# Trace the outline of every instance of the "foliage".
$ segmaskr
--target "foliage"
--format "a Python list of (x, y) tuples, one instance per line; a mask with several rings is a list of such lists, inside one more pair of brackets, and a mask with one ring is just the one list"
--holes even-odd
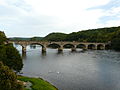
[(2, 32), (0, 32), (0, 44), (1, 42), (0, 47), (0, 62), (1, 60), (4, 64), (5, 66), (6, 64), (9, 68), (14, 70), (18, 72), (22, 69), (23, 66), (22, 59), (19, 53), (16, 48), (14, 48), (12, 44), (6, 44), (5, 46), (4, 42), (7, 40), (5, 34)]
[(107, 41), (111, 40), (112, 36), (114, 33), (115, 32), (119, 30), (120, 28), (120, 27), (113, 27), (109, 28), (101, 28), (97, 29), (85, 30), (77, 32), (74, 32), (67, 35), (66, 40), (67, 41), (73, 41), (88, 42), (109, 42)]
[(7, 44), (6, 47), (6, 56), (7, 54), (6, 65), (8, 66), (12, 69), (18, 72), (22, 69), (23, 65), (22, 59), (20, 55), (18, 50), (15, 48), (14, 48), (12, 44)]
[(0, 30), (0, 45), (4, 43), (4, 41), (8, 40), (7, 39), (4, 33), (5, 32), (1, 32)]
[(113, 37), (111, 44), (112, 48), (118, 51), (120, 51), (120, 30), (116, 32)]
[(0, 45), (0, 61), (1, 61), (5, 64), (3, 65), (7, 65), (9, 68), (14, 70), (18, 72), (22, 69), (23, 65), (22, 59), (19, 53), (16, 48), (14, 48), (12, 44), (8, 44), (6, 45)]
[(0, 63), (0, 90), (23, 90), (22, 84), (17, 82), (17, 77), (15, 73), (6, 66), (5, 67), (1, 61)]
[(43, 80), (44, 79), (36, 78), (31, 78), (23, 76), (19, 76), (18, 78), (19, 80), (27, 82), (28, 81), (32, 83), (32, 88), (31, 86), (32, 90), (58, 90), (56, 88), (49, 83)]

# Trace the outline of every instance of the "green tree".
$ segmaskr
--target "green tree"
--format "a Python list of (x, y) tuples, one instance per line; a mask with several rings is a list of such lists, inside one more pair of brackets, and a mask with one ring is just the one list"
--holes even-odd
[(10, 69), (12, 69), (18, 72), (22, 69), (23, 65), (22, 59), (20, 55), (18, 50), (15, 48), (14, 48), (12, 44), (8, 44), (7, 46), (6, 44), (6, 54), (7, 58), (6, 61), (6, 65), (10, 67)]
[(22, 59), (19, 53), (16, 48), (14, 48), (12, 44), (9, 44), (5, 45), (0, 45), (0, 61), (1, 61), (5, 64), (3, 65), (7, 65), (10, 69), (16, 70), (14, 71), (18, 72), (22, 69), (23, 65)]
[(0, 90), (23, 90), (23, 88), (22, 84), (17, 82), (17, 77), (15, 73), (6, 66), (5, 67), (1, 61), (0, 64)]

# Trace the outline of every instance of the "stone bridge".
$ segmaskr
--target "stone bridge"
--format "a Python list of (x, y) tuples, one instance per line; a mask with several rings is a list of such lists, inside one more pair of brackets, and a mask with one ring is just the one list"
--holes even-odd
[(97, 50), (98, 49), (103, 50), (107, 48), (109, 48), (107, 47), (111, 44), (107, 43), (97, 43), (83, 42), (74, 42), (76, 41), (70, 42), (62, 42), (64, 41), (58, 42), (53, 42), (47, 41), (49, 42), (41, 41), (8, 41), (8, 43), (13, 43), (18, 44), (22, 46), (22, 52), (26, 52), (26, 47), (29, 45), (35, 45), (33, 44), (37, 45), (41, 45), (42, 47), (42, 52), (46, 52), (46, 48), (50, 45), (57, 45), (58, 51), (63, 51), (63, 50), (67, 44), (68, 45), (69, 45), (72, 51), (75, 51), (77, 49), (75, 48), (89, 49)]

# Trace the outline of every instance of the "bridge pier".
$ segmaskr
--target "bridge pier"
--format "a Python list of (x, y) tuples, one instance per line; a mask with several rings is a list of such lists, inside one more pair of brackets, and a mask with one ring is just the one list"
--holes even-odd
[(26, 45), (22, 45), (22, 53), (26, 53), (26, 48), (27, 46)]
[(76, 45), (73, 45), (75, 46), (71, 48), (72, 53), (73, 52), (76, 51)]
[(42, 48), (42, 53), (45, 53), (46, 51), (46, 47), (44, 45)]
[(88, 49), (88, 45), (86, 44), (84, 49), (83, 47), (83, 50), (87, 50)]
[(58, 48), (58, 52), (62, 52), (63, 50), (63, 46), (62, 45)]
[(94, 48), (94, 50), (97, 50), (97, 43)]

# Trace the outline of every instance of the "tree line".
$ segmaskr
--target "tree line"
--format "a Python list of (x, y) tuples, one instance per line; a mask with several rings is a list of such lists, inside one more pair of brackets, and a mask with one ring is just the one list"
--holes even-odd
[(94, 29), (86, 30), (82, 30), (77, 32), (73, 32), (69, 34), (61, 33), (51, 33), (46, 36), (41, 40), (45, 41), (72, 41), (87, 42), (106, 42), (110, 41), (115, 37), (113, 36), (117, 36), (115, 35), (120, 32), (120, 27), (111, 27), (109, 28), (102, 28)]

